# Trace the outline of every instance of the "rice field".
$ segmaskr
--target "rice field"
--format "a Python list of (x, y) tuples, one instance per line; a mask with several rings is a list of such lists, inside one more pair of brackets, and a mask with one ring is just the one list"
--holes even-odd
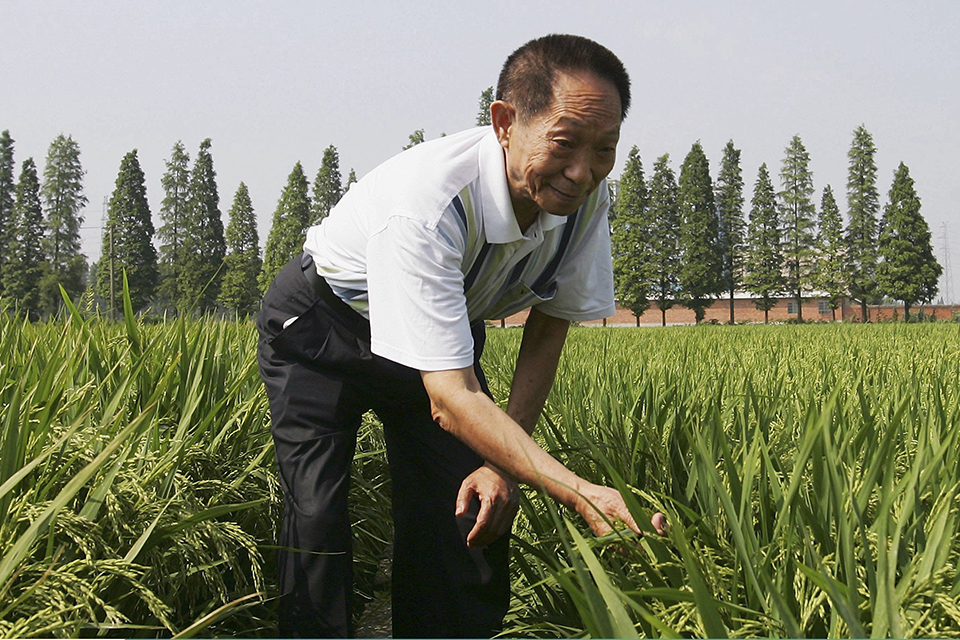
[[(640, 523), (655, 509), (667, 513), (672, 526), (667, 538), (618, 532), (594, 539), (576, 517), (528, 490), (514, 532), (514, 596), (504, 634), (514, 637), (760, 636), (960, 636), (960, 519), (960, 324), (886, 324), (573, 329), (538, 431), (542, 444), (580, 475), (620, 487)], [(0, 314), (0, 627), (1, 637), (117, 637), (268, 636), (276, 632), (272, 554), (280, 507), (265, 396), (256, 371), (253, 324), (210, 320), (148, 323), (127, 314), (124, 322), (108, 323), (71, 308), (59, 321), (35, 325)], [(352, 485), (359, 624), (374, 618), (385, 596), (389, 551), (389, 481), (378, 424), (369, 416), (362, 425)], [(521, 331), (491, 329), (484, 363), (494, 394), (505, 399)]]

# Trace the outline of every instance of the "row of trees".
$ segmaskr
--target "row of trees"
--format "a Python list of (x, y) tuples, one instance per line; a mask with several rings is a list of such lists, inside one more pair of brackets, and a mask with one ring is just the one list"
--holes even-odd
[[(283, 266), (302, 249), (305, 228), (322, 220), (357, 178), (352, 168), (344, 184), (339, 167), (339, 151), (332, 145), (326, 148), (311, 191), (301, 163), (297, 161), (278, 200), (262, 258), (255, 216), (247, 186), (241, 182), (235, 194), (224, 231), (210, 139), (203, 140), (191, 167), (190, 156), (182, 142), (175, 143), (161, 180), (164, 196), (159, 213), (161, 226), (156, 230), (146, 195), (145, 177), (135, 148), (123, 157), (108, 208), (100, 260), (89, 268), (81, 250), (79, 231), (84, 220), (82, 212), (88, 201), (84, 194), (80, 147), (71, 137), (59, 136), (50, 146), (41, 185), (33, 158), (25, 160), (15, 183), (14, 142), (8, 130), (0, 134), (0, 300), (35, 319), (53, 314), (62, 303), (61, 286), (73, 300), (85, 292), (104, 303), (112, 312), (125, 276), (135, 311), (151, 306), (157, 311), (206, 312), (221, 308), (242, 315), (255, 312), (263, 293)], [(477, 125), (489, 124), (489, 106), (493, 99), (492, 86), (481, 92)], [(424, 141), (424, 129), (411, 133), (408, 148)]]
[(867, 305), (886, 297), (904, 302), (906, 319), (911, 306), (934, 299), (941, 270), (933, 254), (930, 231), (920, 212), (920, 200), (906, 164), (899, 164), (881, 217), (876, 179), (875, 146), (869, 132), (862, 125), (855, 130), (850, 150), (847, 186), (848, 221), (846, 227), (830, 184), (824, 189), (817, 209), (808, 154), (799, 136), (794, 136), (785, 150), (779, 174), (781, 188), (776, 191), (766, 163), (759, 167), (747, 220), (739, 151), (731, 140), (724, 148), (717, 181), (712, 180), (708, 162), (700, 142), (695, 143), (681, 165), (679, 180), (671, 168), (668, 153), (657, 159), (649, 182), (645, 179), (638, 149), (633, 146), (620, 179), (611, 218), (615, 280), (619, 301), (638, 317), (655, 304), (664, 323), (666, 310), (679, 303), (693, 310), (699, 322), (714, 299), (727, 295), (730, 303), (730, 322), (734, 321), (734, 294), (743, 290), (753, 295), (756, 306), (767, 314), (779, 298), (790, 296), (797, 301), (798, 318), (802, 320), (802, 298), (815, 292), (826, 299), (834, 311), (846, 296), (860, 303), (863, 318), (868, 318)]
[[(298, 161), (277, 206), (265, 253), (262, 258), (256, 218), (247, 186), (241, 181), (233, 199), (225, 232), (222, 223), (210, 138), (203, 141), (191, 168), (189, 155), (180, 141), (174, 146), (161, 181), (164, 197), (159, 215), (163, 223), (157, 233), (159, 252), (153, 250), (153, 229), (142, 176), (135, 149), (124, 158), (110, 205), (102, 255), (97, 271), (97, 293), (105, 299), (112, 299), (107, 271), (112, 267), (115, 290), (117, 269), (125, 269), (134, 309), (143, 309), (149, 304), (159, 308), (174, 308), (180, 313), (207, 312), (221, 308), (243, 316), (254, 312), (273, 277), (302, 246), (304, 227), (323, 219), (343, 193), (337, 148), (332, 145), (325, 150), (314, 184), (312, 199), (308, 194), (308, 182)], [(297, 241), (286, 231), (297, 228)]]
[[(693, 144), (676, 177), (666, 153), (655, 161), (651, 178), (646, 181), (638, 149), (632, 148), (619, 183), (611, 218), (617, 298), (638, 317), (654, 304), (664, 314), (678, 302), (693, 309), (699, 322), (714, 298), (729, 295), (732, 323), (735, 292), (748, 291), (765, 313), (783, 296), (794, 297), (802, 320), (802, 298), (816, 291), (835, 309), (845, 296), (861, 302), (865, 319), (867, 305), (886, 297), (902, 300), (907, 308), (934, 298), (941, 269), (933, 255), (929, 230), (920, 212), (920, 202), (905, 164), (898, 168), (882, 218), (876, 181), (875, 145), (863, 126), (856, 128), (850, 150), (847, 188), (848, 222), (845, 228), (832, 188), (826, 185), (817, 209), (808, 154), (798, 135), (787, 146), (780, 170), (780, 190), (776, 191), (766, 164), (759, 166), (747, 221), (739, 151), (731, 141), (725, 146), (716, 182), (700, 142)], [(254, 212), (246, 185), (239, 184), (224, 232), (210, 139), (203, 141), (193, 162), (181, 141), (174, 145), (161, 182), (165, 194), (159, 212), (160, 228), (155, 231), (136, 149), (124, 156), (109, 205), (101, 260), (90, 269), (89, 290), (112, 307), (125, 272), (134, 308), (196, 312), (224, 308), (242, 315), (254, 312), (263, 292), (282, 267), (301, 250), (305, 229), (325, 217), (356, 177), (352, 169), (344, 186), (336, 146), (326, 148), (311, 190), (301, 163), (295, 163), (277, 204), (262, 259)], [(78, 238), (85, 198), (79, 146), (69, 137), (59, 136), (50, 146), (41, 185), (33, 159), (26, 159), (14, 184), (13, 141), (6, 130), (0, 136), (0, 296), (36, 318), (57, 310), (61, 285), (72, 298), (84, 292), (87, 268)], [(493, 87), (481, 92), (476, 124), (488, 126)], [(424, 141), (423, 129), (411, 133), (409, 147)]]
[[(84, 193), (80, 147), (70, 136), (59, 135), (50, 146), (41, 182), (33, 158), (25, 159), (15, 182), (14, 142), (8, 130), (0, 133), (0, 296), (6, 305), (35, 319), (55, 313), (62, 302), (60, 287), (74, 300), (86, 291), (113, 309), (125, 275), (134, 308), (139, 311), (147, 307), (184, 313), (224, 308), (241, 315), (253, 313), (273, 276), (302, 246), (304, 228), (324, 217), (343, 194), (337, 149), (332, 145), (325, 150), (311, 196), (299, 161), (277, 206), (264, 262), (262, 258), (255, 215), (247, 186), (241, 181), (229, 212), (229, 223), (224, 231), (210, 139), (203, 140), (191, 167), (189, 155), (181, 141), (174, 145), (161, 182), (164, 194), (159, 214), (162, 225), (156, 230), (146, 194), (145, 177), (135, 148), (123, 157), (107, 211), (100, 261), (88, 268), (78, 235), (84, 220), (82, 212), (88, 201)], [(346, 185), (357, 180), (352, 169)]]

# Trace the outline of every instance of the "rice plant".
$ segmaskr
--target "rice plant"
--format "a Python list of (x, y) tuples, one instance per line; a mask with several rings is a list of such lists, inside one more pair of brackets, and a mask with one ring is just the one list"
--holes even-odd
[[(960, 576), (957, 571), (960, 486), (960, 326), (926, 325), (709, 327), (657, 329), (573, 329), (537, 433), (542, 444), (581, 476), (620, 487), (640, 524), (656, 509), (666, 512), (672, 525), (667, 538), (616, 531), (597, 540), (577, 519), (532, 491), (525, 494), (514, 534), (514, 598), (504, 634), (518, 637), (683, 636), (960, 636)], [(0, 637), (267, 636), (275, 634), (273, 548), (281, 505), (265, 398), (255, 365), (256, 333), (251, 323), (206, 319), (147, 323), (128, 310), (121, 323), (111, 323), (70, 308), (60, 320), (37, 324), (0, 314)], [(358, 613), (360, 624), (387, 596), (382, 574), (390, 554), (389, 483), (381, 429), (369, 415), (361, 427), (351, 489)], [(491, 330), (483, 360), (494, 395), (506, 399), (520, 331)]]
[[(601, 541), (577, 537), (532, 495), (524, 506), (515, 601), (507, 634), (535, 636), (628, 635), (621, 609), (629, 615), (629, 632), (643, 635), (750, 636), (954, 636), (960, 634), (960, 576), (957, 571), (960, 395), (960, 334), (956, 325), (707, 327), (655, 331), (587, 330), (573, 334), (541, 425), (543, 445), (589, 479), (617, 484), (631, 499), (637, 522), (645, 522), (654, 508), (666, 511), (673, 526), (667, 539), (618, 534)], [(489, 355), (505, 370), (510, 347)]]
[(262, 389), (250, 354), (255, 347), (255, 333), (246, 323), (177, 321), (167, 324), (141, 325), (128, 310), (124, 325), (83, 318), (74, 307), (64, 319), (39, 325), (0, 315), (0, 395), (5, 406), (0, 438), (0, 629), (2, 637), (103, 635), (146, 636), (221, 632), (253, 635), (270, 622), (263, 620), (268, 584), (265, 541), (272, 540), (278, 497)]

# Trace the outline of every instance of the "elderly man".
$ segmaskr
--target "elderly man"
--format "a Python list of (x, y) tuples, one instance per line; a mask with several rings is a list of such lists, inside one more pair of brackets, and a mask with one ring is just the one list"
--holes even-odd
[[(269, 394), (277, 459), (286, 502), (279, 556), (282, 635), (333, 636), (350, 634), (351, 557), (347, 493), (356, 433), (363, 412), (372, 409), (383, 423), (392, 480), (395, 539), (392, 571), (394, 636), (487, 636), (498, 632), (508, 605), (508, 533), (517, 508), (517, 481), (539, 488), (583, 517), (598, 534), (618, 520), (639, 531), (617, 490), (583, 481), (539, 447), (530, 436), (552, 384), (569, 323), (611, 316), (614, 309), (605, 178), (614, 166), (620, 126), (630, 104), (629, 77), (616, 56), (593, 40), (554, 34), (528, 43), (509, 56), (501, 72), (489, 127), (467, 131), (414, 147), (384, 163), (351, 188), (323, 223), (308, 230), (303, 254), (280, 273), (266, 296), (258, 324), (260, 369)], [(484, 319), (501, 318), (530, 307), (506, 411), (492, 401), (479, 362), (484, 340)]]

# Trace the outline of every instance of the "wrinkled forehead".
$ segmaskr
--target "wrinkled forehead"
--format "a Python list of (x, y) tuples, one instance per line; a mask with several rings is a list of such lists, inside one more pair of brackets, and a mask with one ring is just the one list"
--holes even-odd
[(619, 91), (612, 81), (589, 70), (569, 69), (571, 70), (556, 70), (552, 76), (550, 99), (543, 108), (533, 113), (518, 113), (522, 120), (533, 118), (548, 112), (575, 111), (579, 109), (589, 109), (598, 113), (603, 112), (612, 114), (618, 124), (623, 120), (622, 106)]

